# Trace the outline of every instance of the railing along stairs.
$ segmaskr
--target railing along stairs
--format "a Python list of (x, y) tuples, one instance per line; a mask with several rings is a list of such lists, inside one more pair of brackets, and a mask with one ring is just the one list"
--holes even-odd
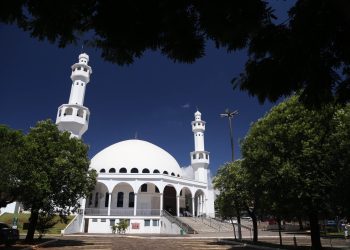
[(176, 224), (178, 226), (188, 234), (197, 234), (197, 232), (191, 227), (187, 224), (181, 221), (176, 217), (172, 215), (168, 212), (166, 210), (162, 210), (162, 216), (163, 216), (169, 220), (172, 223)]

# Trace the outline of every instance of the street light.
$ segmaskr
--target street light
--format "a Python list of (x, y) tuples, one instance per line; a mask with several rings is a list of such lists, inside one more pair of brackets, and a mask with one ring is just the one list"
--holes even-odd
[(231, 121), (235, 115), (238, 115), (238, 110), (232, 111), (231, 111), (227, 108), (224, 113), (220, 114), (220, 117), (225, 118), (223, 117), (227, 117), (228, 118), (230, 133), (230, 138), (232, 154), (232, 163), (234, 160), (234, 151), (233, 134)]

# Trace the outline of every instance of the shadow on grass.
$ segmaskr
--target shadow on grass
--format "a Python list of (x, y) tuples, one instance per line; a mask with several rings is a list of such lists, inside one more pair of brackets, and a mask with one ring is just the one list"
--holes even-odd
[(43, 239), (35, 239), (31, 242), (26, 242), (24, 239), (20, 240), (17, 241), (16, 244), (14, 244), (10, 246), (6, 246), (5, 244), (0, 244), (0, 249), (3, 250), (13, 250), (26, 248), (32, 246), (34, 246), (51, 240), (53, 239), (47, 238)]
[(71, 239), (60, 239), (57, 241), (53, 242), (41, 247), (41, 248), (45, 249), (43, 248), (61, 247), (67, 247), (72, 246), (70, 247), (81, 246), (90, 246), (95, 244), (91, 243), (85, 242), (81, 240)]

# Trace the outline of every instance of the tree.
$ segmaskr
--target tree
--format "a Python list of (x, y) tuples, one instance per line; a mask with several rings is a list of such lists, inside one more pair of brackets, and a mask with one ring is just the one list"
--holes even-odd
[(20, 200), (23, 204), (24, 208), (31, 211), (31, 215), (26, 240), (30, 242), (33, 238), (38, 221), (39, 215), (43, 217), (47, 216), (48, 218), (53, 214), (58, 214), (63, 217), (75, 211), (79, 208), (79, 199), (88, 195), (94, 187), (96, 180), (96, 172), (93, 170), (89, 170), (88, 147), (81, 140), (74, 138), (70, 138), (69, 132), (60, 132), (55, 124), (50, 120), (46, 120), (37, 123), (24, 138), (24, 147), (19, 154), (18, 160), (22, 170), (18, 173), (20, 181), (19, 186), (21, 191)]
[[(275, 206), (274, 213), (280, 216), (290, 213), (289, 206), (296, 211), (295, 216), (306, 215), (310, 220), (312, 245), (314, 249), (321, 249), (319, 222), (319, 218), (325, 218), (336, 213), (332, 206), (335, 202), (335, 197), (345, 195), (344, 190), (340, 190), (340, 184), (339, 180), (343, 180), (343, 175), (349, 173), (349, 165), (350, 155), (345, 153), (349, 151), (349, 138), (344, 138), (338, 135), (339, 131), (342, 135), (350, 133), (350, 130), (343, 132), (344, 128), (349, 129), (350, 124), (349, 115), (338, 106), (331, 104), (325, 106), (319, 110), (309, 110), (301, 103), (298, 96), (293, 96), (273, 109), (251, 127), (247, 136), (242, 143), (243, 166), (248, 172), (254, 174), (258, 171), (262, 182), (257, 182), (263, 191), (265, 201), (270, 201), (263, 206)], [(343, 122), (343, 125), (339, 124), (339, 116)], [(338, 198), (338, 205), (342, 204)], [(342, 158), (337, 160), (341, 153)]]
[(20, 193), (18, 189), (18, 179), (17, 172), (20, 171), (21, 167), (18, 163), (17, 158), (18, 154), (23, 146), (23, 135), (21, 131), (13, 130), (4, 125), (0, 125), (0, 189), (0, 207), (6, 207), (6, 205), (15, 201)]
[(279, 21), (274, 14), (273, 1), (268, 2), (263, 0), (211, 1), (186, 0), (182, 1), (114, 1), (88, 0), (60, 1), (8, 0), (0, 2), (0, 22), (14, 23), (37, 39), (58, 43), (58, 47), (64, 47), (87, 37), (86, 44), (101, 50), (101, 55), (105, 60), (122, 65), (133, 63), (136, 58), (140, 58), (147, 50), (157, 50), (174, 61), (191, 63), (205, 55), (206, 43), (211, 40), (220, 48), (224, 48), (229, 53), (246, 47), (249, 57), (243, 73), (233, 79), (234, 86), (255, 96), (262, 102), (266, 100), (275, 101), (282, 96), (287, 96), (299, 90), (303, 92), (301, 96), (305, 103), (315, 105), (331, 102), (335, 99), (341, 103), (350, 99), (350, 50), (348, 45), (350, 41), (350, 22), (348, 18), (350, 3), (346, 0), (296, 0), (293, 6), (290, 2), (289, 19)]
[(223, 219), (229, 219), (232, 223), (235, 237), (236, 239), (236, 235), (235, 230), (233, 219), (235, 217), (237, 218), (238, 230), (238, 237), (240, 241), (242, 239), (241, 226), (241, 213), (245, 208), (245, 203), (247, 205), (249, 198), (245, 189), (244, 191), (244, 174), (242, 173), (243, 169), (241, 167), (241, 161), (237, 160), (237, 161), (231, 163), (227, 163), (219, 169), (213, 181), (214, 186), (220, 193), (216, 199), (215, 203), (219, 213)]

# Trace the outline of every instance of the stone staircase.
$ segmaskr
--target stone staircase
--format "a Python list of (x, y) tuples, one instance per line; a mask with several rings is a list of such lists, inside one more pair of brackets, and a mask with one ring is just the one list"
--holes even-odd
[[(192, 228), (198, 233), (220, 232), (233, 232), (233, 227), (231, 223), (208, 217), (207, 218), (203, 217), (179, 217), (177, 218)], [(242, 234), (244, 230), (245, 231), (250, 232), (251, 228), (249, 226), (243, 225), (246, 223), (242, 223), (241, 225)], [(237, 231), (237, 224), (235, 224), (236, 228)]]

